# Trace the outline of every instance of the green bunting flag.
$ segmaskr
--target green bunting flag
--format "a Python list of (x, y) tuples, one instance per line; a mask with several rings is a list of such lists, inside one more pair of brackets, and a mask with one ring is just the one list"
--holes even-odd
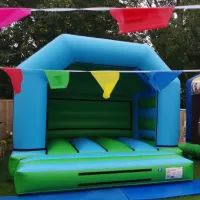
[(49, 70), (45, 70), (45, 73), (49, 83), (51, 89), (62, 89), (67, 88), (69, 81), (69, 72), (67, 71), (57, 71)]

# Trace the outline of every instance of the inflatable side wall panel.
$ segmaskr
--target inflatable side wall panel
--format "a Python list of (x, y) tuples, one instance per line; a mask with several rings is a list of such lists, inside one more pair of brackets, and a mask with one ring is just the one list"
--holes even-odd
[(47, 82), (44, 75), (43, 71), (27, 71), (23, 70), (22, 92), (14, 96), (14, 118), (13, 127), (14, 131), (13, 140), (13, 146), (14, 150), (24, 150), (31, 149), (29, 150), (41, 149), (45, 149), (46, 131), (46, 120), (47, 98)]

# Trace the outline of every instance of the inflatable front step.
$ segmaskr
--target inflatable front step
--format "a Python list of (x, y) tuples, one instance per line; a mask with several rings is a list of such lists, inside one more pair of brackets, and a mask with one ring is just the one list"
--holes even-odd
[(130, 153), (111, 153), (89, 154), (70, 155), (62, 156), (44, 156), (25, 159), (21, 160), (17, 170), (14, 176), (14, 180), (16, 188), (16, 193), (21, 194), (43, 192), (73, 190), (119, 186), (130, 185), (148, 184), (155, 183), (180, 181), (193, 180), (193, 162), (178, 155), (171, 153), (160, 152), (142, 153)]

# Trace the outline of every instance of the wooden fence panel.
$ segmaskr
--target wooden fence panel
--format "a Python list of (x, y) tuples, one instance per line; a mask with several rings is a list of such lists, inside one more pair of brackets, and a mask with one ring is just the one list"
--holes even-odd
[(13, 110), (13, 100), (0, 100), (0, 140), (7, 139), (9, 137), (11, 132), (12, 132)]
[(180, 142), (184, 142), (185, 141), (186, 133), (186, 111), (184, 110), (182, 111), (180, 111)]

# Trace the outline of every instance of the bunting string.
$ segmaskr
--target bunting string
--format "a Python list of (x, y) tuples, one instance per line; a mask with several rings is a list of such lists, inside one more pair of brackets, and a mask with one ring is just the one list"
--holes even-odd
[[(161, 73), (159, 72), (163, 73), (178, 72), (187, 73), (191, 73), (200, 72), (200, 68), (199, 70), (195, 70), (196, 69), (192, 70), (172, 70), (168, 71), (164, 70), (151, 70), (153, 71), (147, 70), (135, 70), (131, 71), (125, 70), (126, 71), (122, 70), (121, 71), (119, 70), (99, 70), (97, 71), (93, 70), (89, 71), (81, 70), (52, 70), (55, 71), (66, 71), (74, 73), (89, 73), (98, 72), (96, 73), (100, 72), (98, 73), (105, 72), (112, 72), (117, 71), (121, 73), (157, 73), (157, 72)], [(45, 70), (41, 70), (39, 71), (43, 71)]]
[(0, 67), (0, 69), (4, 71), (10, 78), (14, 91), (15, 95), (21, 92), (21, 86), (23, 79), (23, 71), (39, 71), (45, 74), (51, 89), (63, 89), (68, 87), (70, 76), (70, 72), (75, 73), (91, 73), (91, 74), (96, 80), (100, 86), (103, 90), (103, 98), (108, 99), (109, 99), (112, 92), (120, 78), (120, 74), (123, 73), (153, 73), (149, 80), (148, 81), (151, 86), (159, 91), (160, 91), (165, 88), (176, 78), (181, 74), (184, 72), (195, 72), (199, 71), (200, 73), (200, 70), (174, 70), (170, 71), (164, 70), (142, 71), (124, 71), (110, 70), (92, 71), (70, 70), (40, 70), (12, 68), (4, 67)]
[(89, 11), (102, 12), (109, 11), (112, 17), (117, 21), (119, 28), (119, 33), (122, 34), (133, 32), (163, 28), (167, 27), (171, 18), (173, 10), (176, 9), (191, 10), (200, 9), (200, 5), (188, 5), (184, 6), (179, 6), (173, 7), (175, 6), (165, 7), (149, 7), (151, 8), (145, 7), (127, 7), (123, 8), (115, 7), (102, 7), (80, 8), (0, 8), (0, 29), (6, 27), (11, 24), (20, 20), (25, 17), (29, 16), (33, 12), (61, 12), (84, 11)]
[[(85, 70), (47, 70), (50, 71), (59, 72), (63, 72), (80, 73), (91, 73), (96, 72), (94, 73), (111, 72), (117, 72), (115, 71), (122, 73), (155, 73), (159, 72), (164, 73), (171, 73), (175, 72), (190, 73), (196, 73), (200, 72), (200, 69), (193, 69), (191, 70), (169, 70), (171, 71), (163, 70), (131, 70), (133, 71), (125, 70), (87, 70), (89, 71)], [(43, 69), (23, 69), (23, 71), (46, 71)], [(2, 69), (4, 69), (4, 67), (0, 67), (0, 71)], [(9, 68), (12, 69), (16, 69), (16, 70), (20, 68)]]
[[(112, 9), (121, 9), (123, 8), (113, 7), (92, 7), (90, 8), (41, 8), (43, 9), (32, 8), (31, 11), (34, 12), (42, 11), (49, 12), (63, 12), (80, 11), (108, 11)], [(189, 9), (191, 10), (200, 9), (200, 5), (188, 5), (184, 6), (175, 6), (174, 9), (188, 10)], [(136, 8), (134, 7), (125, 7), (128, 8)], [(146, 8), (148, 8), (147, 6)]]
[(89, 8), (50, 8), (38, 9), (32, 8), (31, 11), (34, 12), (42, 11), (49, 12), (63, 12), (78, 11), (108, 11), (112, 9), (114, 9), (114, 7), (93, 7)]
[(187, 5), (185, 6), (176, 6), (175, 9), (181, 9), (185, 10), (190, 9), (191, 10), (200, 9), (200, 5)]

